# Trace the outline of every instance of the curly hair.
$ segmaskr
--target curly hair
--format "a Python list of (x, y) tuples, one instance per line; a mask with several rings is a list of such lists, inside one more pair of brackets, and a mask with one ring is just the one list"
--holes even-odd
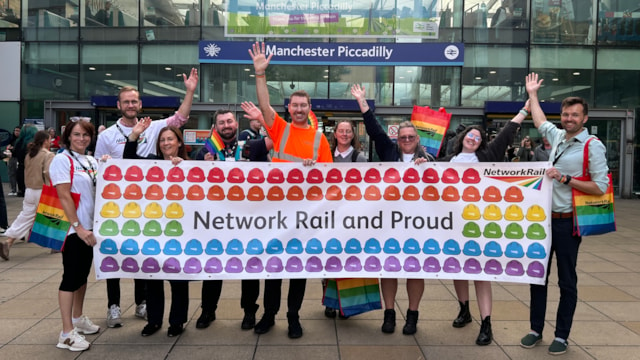
[(472, 125), (466, 127), (463, 131), (458, 134), (454, 146), (453, 151), (453, 155), (457, 155), (462, 152), (463, 144), (464, 139), (468, 133), (472, 130), (476, 130), (480, 133), (481, 141), (477, 150), (475, 151), (480, 151), (485, 149), (487, 145), (487, 140), (485, 132), (483, 128), (477, 125)]

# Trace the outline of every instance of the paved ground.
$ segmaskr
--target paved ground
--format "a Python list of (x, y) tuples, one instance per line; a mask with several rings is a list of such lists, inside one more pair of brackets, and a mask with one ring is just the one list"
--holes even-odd
[[(85, 303), (85, 313), (103, 328), (98, 334), (86, 336), (93, 344), (89, 352), (75, 353), (55, 348), (61, 325), (56, 292), (62, 274), (61, 257), (35, 245), (19, 242), (11, 250), (11, 261), (0, 261), (0, 359), (207, 359), (368, 359), (533, 359), (550, 358), (546, 351), (552, 339), (558, 295), (557, 286), (551, 292), (543, 344), (529, 351), (518, 346), (519, 340), (528, 330), (528, 286), (510, 283), (495, 283), (492, 321), (495, 341), (490, 346), (480, 347), (474, 344), (479, 328), (477, 305), (474, 300), (472, 306), (473, 322), (463, 329), (454, 329), (450, 323), (459, 310), (451, 281), (427, 280), (425, 294), (421, 304), (418, 332), (415, 336), (404, 336), (401, 332), (408, 301), (403, 286), (399, 289), (397, 302), (398, 326), (396, 333), (389, 335), (381, 334), (382, 310), (345, 320), (323, 318), (320, 281), (309, 281), (301, 315), (305, 335), (299, 340), (288, 340), (286, 316), (283, 310), (278, 316), (275, 327), (270, 333), (259, 336), (250, 331), (241, 331), (240, 324), (243, 314), (239, 305), (240, 281), (225, 281), (216, 321), (206, 330), (195, 329), (195, 322), (200, 313), (200, 282), (192, 282), (190, 290), (190, 320), (181, 336), (172, 339), (166, 336), (167, 320), (162, 331), (145, 339), (139, 335), (145, 322), (134, 317), (133, 284), (131, 280), (122, 280), (122, 304), (125, 326), (118, 329), (106, 329), (106, 285), (91, 275)], [(640, 241), (638, 235), (640, 216), (640, 200), (619, 200), (617, 204), (618, 232), (606, 236), (584, 238), (579, 259), (579, 300), (568, 352), (562, 359), (640, 359)], [(12, 221), (21, 209), (21, 198), (7, 197), (9, 217)]]

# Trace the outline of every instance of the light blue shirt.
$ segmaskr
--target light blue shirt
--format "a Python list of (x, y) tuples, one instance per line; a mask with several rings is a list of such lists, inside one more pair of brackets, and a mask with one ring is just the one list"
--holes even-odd
[[(552, 147), (549, 161), (556, 164), (553, 166), (558, 169), (562, 175), (578, 176), (582, 176), (584, 151), (585, 142), (590, 138), (587, 128), (577, 135), (566, 141), (566, 131), (558, 128), (552, 123), (548, 121), (541, 125), (538, 129), (541, 135), (547, 138)], [(609, 171), (606, 159), (606, 149), (601, 141), (594, 139), (589, 143), (589, 161), (588, 170), (591, 178), (604, 193), (607, 189), (608, 185), (608, 179), (607, 175)], [(571, 186), (563, 184), (553, 179), (552, 204), (552, 211), (555, 212), (567, 213), (572, 211), (572, 190)]]

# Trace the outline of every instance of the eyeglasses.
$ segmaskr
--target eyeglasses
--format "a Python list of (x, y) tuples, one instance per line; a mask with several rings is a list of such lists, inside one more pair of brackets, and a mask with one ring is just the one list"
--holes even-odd
[(72, 122), (76, 122), (80, 121), (89, 122), (91, 121), (91, 118), (89, 117), (70, 117), (70, 119)]
[(341, 130), (343, 129), (336, 131), (336, 133), (341, 134), (352, 134), (353, 132), (353, 131), (349, 129), (345, 130)]
[(476, 142), (480, 142), (481, 141), (481, 137), (473, 134), (474, 133), (468, 132), (466, 136), (467, 138), (475, 140)]
[(415, 140), (416, 136), (414, 135), (410, 135), (408, 136), (400, 136), (397, 138), (401, 141), (406, 142), (410, 142)]

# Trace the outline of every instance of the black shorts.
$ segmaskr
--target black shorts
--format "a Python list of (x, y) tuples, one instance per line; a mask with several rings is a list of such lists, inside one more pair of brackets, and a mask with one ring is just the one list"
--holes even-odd
[(76, 233), (67, 236), (62, 253), (63, 265), (63, 272), (62, 281), (59, 288), (60, 291), (74, 292), (87, 283), (88, 276), (90, 272), (93, 258), (93, 248), (85, 244)]

